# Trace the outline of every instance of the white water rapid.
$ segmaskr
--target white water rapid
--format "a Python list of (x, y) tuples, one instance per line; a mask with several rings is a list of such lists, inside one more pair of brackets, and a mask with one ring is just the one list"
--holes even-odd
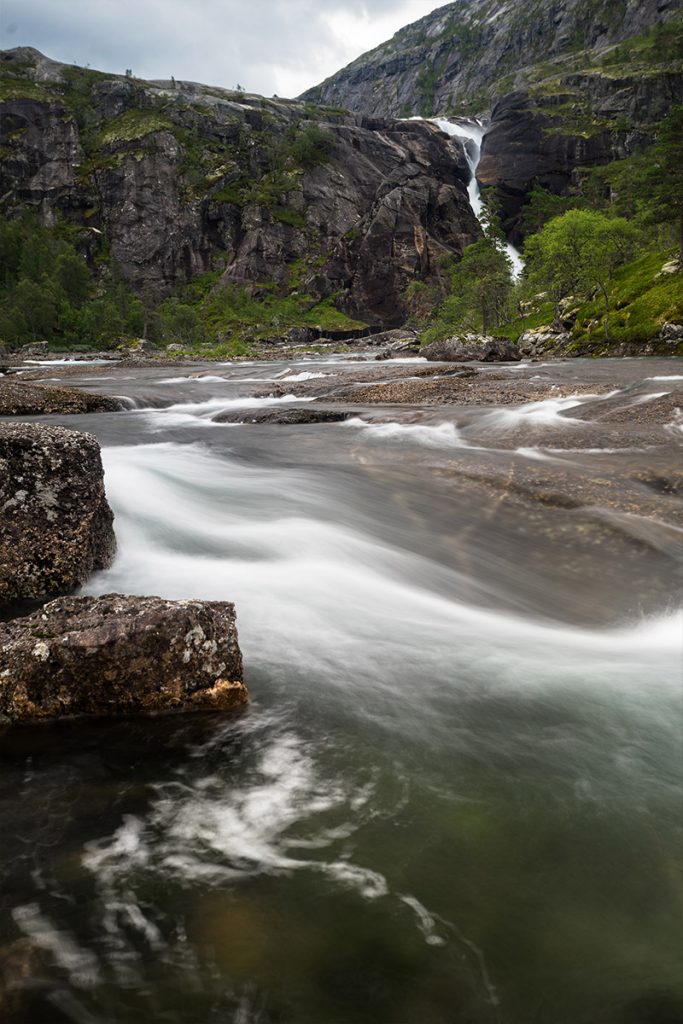
[[(444, 133), (462, 140), (466, 140), (465, 149), (466, 158), (471, 171), (471, 178), (468, 187), (468, 193), (471, 207), (479, 222), (485, 225), (484, 207), (476, 174), (481, 155), (481, 148), (485, 130), (482, 124), (476, 120), (455, 123), (444, 118), (432, 118), (432, 123), (436, 124)], [(505, 251), (512, 264), (512, 273), (515, 280), (520, 276), (524, 266), (524, 262), (520, 253), (511, 242), (507, 241), (505, 245)]]

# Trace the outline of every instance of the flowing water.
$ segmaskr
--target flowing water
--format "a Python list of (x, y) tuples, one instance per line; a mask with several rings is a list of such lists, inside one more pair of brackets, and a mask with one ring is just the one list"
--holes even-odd
[[(635, 483), (657, 513), (645, 515), (627, 488), (644, 468), (660, 481), (678, 466), (683, 435), (676, 420), (658, 444), (584, 445), (586, 424), (570, 416), (590, 395), (502, 408), (434, 409), (418, 420), (405, 409), (364, 412), (350, 423), (298, 426), (217, 424), (215, 412), (293, 401), (261, 397), (276, 382), (287, 387), (360, 367), (321, 361), (208, 367), (200, 379), (183, 370), (146, 370), (80, 379), (81, 385), (128, 396), (129, 412), (51, 419), (96, 433), (103, 446), (107, 493), (115, 510), (119, 552), (113, 565), (84, 589), (235, 601), (252, 707), (242, 715), (165, 716), (106, 722), (76, 721), (4, 732), (0, 792), (0, 967), (10, 958), (23, 981), (3, 1019), (10, 1024), (227, 1024), (672, 1024), (683, 1020), (681, 821), (682, 656), (680, 496)], [(609, 383), (639, 398), (665, 390), (677, 371), (672, 361), (540, 364), (533, 374), (563, 381)], [(572, 503), (502, 501), (499, 484), (514, 474), (541, 487), (560, 471)], [(597, 507), (582, 489), (609, 485), (626, 500)]]
[[(433, 122), (445, 133), (464, 142), (466, 159), (471, 172), (471, 177), (468, 187), (468, 194), (471, 207), (477, 219), (486, 227), (485, 209), (476, 175), (481, 156), (482, 144), (486, 129), (478, 120), (463, 120), (456, 122), (443, 118), (432, 118)], [(506, 241), (504, 249), (511, 263), (513, 277), (515, 281), (520, 275), (524, 267), (524, 262), (520, 252), (510, 241)]]

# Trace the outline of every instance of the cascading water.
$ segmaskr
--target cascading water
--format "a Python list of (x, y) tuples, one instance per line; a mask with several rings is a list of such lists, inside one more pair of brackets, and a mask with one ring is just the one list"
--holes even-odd
[[(432, 118), (432, 122), (438, 126), (444, 133), (465, 141), (465, 152), (468, 164), (471, 171), (471, 177), (468, 187), (469, 200), (473, 211), (480, 223), (485, 224), (483, 203), (476, 173), (480, 161), (482, 143), (485, 132), (484, 126), (477, 120), (460, 121), (456, 123), (443, 118)], [(505, 245), (505, 251), (511, 262), (513, 278), (517, 279), (521, 274), (524, 267), (524, 262), (520, 253), (511, 242), (507, 241)]]

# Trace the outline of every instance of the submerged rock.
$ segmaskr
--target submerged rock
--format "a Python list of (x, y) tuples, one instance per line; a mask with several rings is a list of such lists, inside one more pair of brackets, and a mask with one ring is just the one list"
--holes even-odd
[(22, 381), (2, 379), (0, 383), (0, 415), (38, 415), (54, 413), (68, 414), (94, 412), (118, 411), (123, 408), (123, 403), (118, 399), (67, 387), (30, 384)]
[(288, 425), (311, 424), (334, 422), (340, 422), (353, 417), (355, 413), (328, 409), (291, 407), (275, 407), (271, 408), (234, 410), (219, 413), (213, 418), (213, 422), (227, 423), (262, 424), (262, 423)]
[(105, 496), (99, 444), (92, 435), (54, 426), (40, 424), (8, 423), (0, 425), (0, 607), (23, 599), (47, 597), (73, 590), (93, 572), (110, 564), (116, 545), (113, 529), (113, 514)]
[(499, 362), (517, 361), (521, 360), (521, 352), (513, 343), (507, 340), (472, 334), (467, 334), (460, 337), (455, 337), (431, 343), (420, 350), (420, 354), (433, 361), (455, 361), (459, 362), (468, 361)]
[(101, 597), (73, 597), (56, 599), (33, 614), (0, 626), (0, 713), (15, 722), (83, 714), (111, 715), (168, 710), (223, 710), (248, 703), (233, 604), (227, 602), (169, 601), (156, 597), (132, 597), (112, 594)]

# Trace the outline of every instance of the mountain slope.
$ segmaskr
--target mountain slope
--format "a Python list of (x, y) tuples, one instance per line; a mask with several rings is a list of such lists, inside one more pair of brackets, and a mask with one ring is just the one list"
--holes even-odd
[(430, 116), (435, 113), (485, 114), (499, 97), (524, 88), (553, 72), (560, 75), (584, 68), (593, 58), (625, 40), (676, 19), (682, 8), (681, 0), (456, 0), (397, 32), (394, 37), (307, 92), (301, 97), (312, 102), (333, 104), (373, 115), (405, 117), (415, 115)]
[(132, 287), (162, 294), (204, 272), (215, 274), (218, 288), (233, 286), (257, 295), (295, 295), (299, 307), (329, 300), (346, 313), (370, 323), (393, 325), (404, 320), (404, 295), (409, 282), (438, 276), (443, 255), (457, 255), (481, 233), (465, 193), (469, 173), (461, 144), (442, 135), (433, 125), (372, 119), (293, 101), (274, 100), (183, 82), (148, 82), (55, 63), (29, 47), (0, 52), (0, 114), (3, 136), (0, 158), (0, 205), (4, 214), (14, 219), (29, 209), (39, 214), (43, 225), (63, 221), (79, 232), (79, 244), (94, 271), (108, 258)]

